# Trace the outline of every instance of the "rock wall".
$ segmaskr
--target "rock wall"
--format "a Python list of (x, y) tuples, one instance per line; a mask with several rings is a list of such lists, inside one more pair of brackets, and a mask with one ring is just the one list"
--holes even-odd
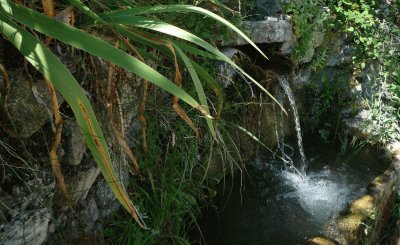
[[(101, 176), (100, 171), (87, 148), (80, 130), (67, 104), (59, 96), (60, 110), (64, 118), (62, 138), (58, 153), (69, 194), (71, 199), (67, 202), (57, 190), (53, 173), (51, 169), (48, 151), (53, 139), (54, 125), (49, 93), (42, 77), (36, 73), (32, 67), (24, 68), (23, 61), (7, 65), (5, 48), (7, 47), (7, 54), (13, 53), (12, 48), (6, 41), (2, 40), (0, 59), (0, 63), (5, 64), (11, 85), (8, 93), (0, 92), (0, 172), (0, 244), (13, 245), (63, 244), (89, 244), (85, 241), (100, 242), (103, 232), (103, 220), (120, 209), (120, 204)], [(101, 86), (107, 83), (108, 66), (101, 60), (93, 57), (92, 61), (97, 70), (87, 77), (90, 67), (82, 67), (86, 56), (82, 53), (75, 51), (74, 55), (67, 49), (62, 48), (69, 55), (60, 55), (61, 59), (74, 74), (91, 96), (91, 101), (110, 148), (114, 166), (121, 174), (120, 178), (123, 183), (126, 179), (131, 167), (113, 134), (105, 108), (103, 89), (90, 87), (93, 83)], [(141, 94), (141, 80), (131, 74), (127, 74), (126, 79), (120, 80), (116, 88), (119, 97), (118, 110), (114, 119), (125, 134), (129, 144), (136, 135), (140, 124), (136, 119), (137, 109)], [(5, 83), (0, 77), (0, 88)], [(14, 55), (18, 53), (14, 48)]]

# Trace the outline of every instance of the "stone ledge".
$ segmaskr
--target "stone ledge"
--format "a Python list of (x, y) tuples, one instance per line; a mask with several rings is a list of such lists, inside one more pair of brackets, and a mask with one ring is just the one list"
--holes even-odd
[[(273, 17), (269, 17), (265, 20), (257, 21), (243, 21), (240, 26), (240, 29), (250, 36), (251, 40), (256, 44), (267, 43), (279, 43), (292, 41), (294, 38), (293, 34), (292, 25), (288, 20), (280, 19)], [(225, 42), (224, 41), (220, 44), (223, 46), (231, 46), (244, 45), (249, 43), (239, 36), (238, 38)]]
[(394, 203), (395, 196), (393, 191), (399, 182), (399, 177), (397, 171), (400, 167), (400, 154), (394, 154), (392, 164), (383, 174), (376, 177), (368, 187), (367, 193), (353, 202), (333, 220), (327, 223), (324, 229), (324, 237), (315, 237), (307, 241), (308, 244), (317, 244), (321, 245), (338, 244), (346, 245), (355, 244), (365, 244), (366, 241), (369, 244), (377, 244), (381, 230), (389, 218), (392, 207)]

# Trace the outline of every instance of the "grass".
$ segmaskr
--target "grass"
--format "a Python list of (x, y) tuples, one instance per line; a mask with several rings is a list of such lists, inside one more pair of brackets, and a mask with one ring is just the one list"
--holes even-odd
[[(20, 26), (23, 25), (31, 31), (49, 36), (73, 47), (105, 60), (136, 75), (168, 92), (174, 96), (174, 111), (193, 129), (197, 128), (187, 116), (185, 110), (177, 103), (179, 99), (199, 111), (205, 120), (210, 134), (215, 141), (223, 141), (216, 129), (217, 122), (212, 120), (210, 107), (221, 108), (222, 102), (221, 98), (217, 107), (208, 105), (207, 96), (204, 92), (202, 83), (206, 82), (214, 91), (221, 91), (217, 83), (208, 72), (192, 60), (193, 54), (227, 62), (249, 79), (274, 99), (260, 84), (213, 46), (191, 33), (172, 25), (149, 16), (160, 13), (164, 14), (182, 12), (199, 14), (231, 29), (246, 40), (259, 52), (265, 57), (264, 53), (247, 37), (240, 30), (220, 16), (199, 7), (186, 5), (143, 6), (139, 8), (134, 5), (121, 7), (112, 6), (96, 1), (96, 6), (90, 8), (78, 0), (69, 0), (70, 4), (80, 11), (83, 21), (74, 23), (64, 23), (48, 17), (34, 10), (39, 8), (29, 1), (31, 8), (6, 0), (1, 0), (0, 15), (0, 26), (3, 34), (20, 52), (55, 88), (64, 98), (73, 112), (85, 138), (87, 144), (105, 179), (122, 205), (132, 216), (142, 228), (148, 229), (127, 192), (118, 180), (116, 172), (112, 164), (109, 150), (99, 123), (84, 90), (68, 69), (62, 64), (57, 56), (35, 35)], [(174, 79), (169, 79), (145, 63), (142, 57), (153, 57), (153, 52), (147, 52), (147, 48), (157, 50), (162, 53), (165, 59), (172, 62), (174, 70)], [(182, 66), (189, 70), (190, 77), (194, 84), (195, 91), (200, 103), (190, 94), (181, 88), (181, 72)], [(112, 30), (119, 40), (112, 36), (105, 40), (90, 33), (104, 28), (104, 32)], [(139, 177), (150, 167), (146, 164), (151, 161), (146, 158), (146, 163), (141, 163), (143, 170), (136, 169)], [(131, 48), (132, 54), (127, 51), (128, 42), (120, 43), (129, 39), (133, 43), (139, 43), (138, 47)], [(63, 184), (61, 171), (56, 171), (59, 184)], [(173, 198), (182, 194), (178, 192), (169, 194)], [(149, 174), (147, 181), (154, 185), (152, 178)], [(185, 166), (186, 170), (193, 167), (187, 162)], [(50, 8), (45, 9), (47, 13), (55, 12)], [(120, 145), (125, 145), (123, 140), (119, 140)], [(57, 157), (52, 150), (52, 158)], [(219, 117), (220, 110), (214, 113)], [(172, 35), (168, 38), (163, 34)], [(44, 1), (45, 4), (53, 1)], [(143, 140), (147, 137), (144, 133)], [(98, 14), (94, 10), (102, 12)], [(45, 42), (51, 42), (50, 38)], [(63, 190), (67, 196), (67, 190)], [(130, 154), (133, 162), (134, 157)]]

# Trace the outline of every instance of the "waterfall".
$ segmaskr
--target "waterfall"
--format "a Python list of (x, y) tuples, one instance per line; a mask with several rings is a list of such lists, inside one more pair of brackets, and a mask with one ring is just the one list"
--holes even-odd
[[(280, 108), (278, 113), (276, 110), (276, 106), (274, 102), (272, 105), (273, 107), (274, 115), (276, 140), (277, 144), (277, 151), (281, 157), (281, 159), (284, 163), (286, 167), (294, 167), (294, 164), (292, 158), (291, 158), (293, 154), (293, 148), (289, 145), (284, 143), (284, 131), (283, 133), (284, 128), (283, 124), (284, 120), (283, 112)], [(275, 97), (279, 103), (283, 104), (284, 97), (283, 96), (280, 89), (276, 86), (275, 93)], [(287, 153), (285, 149), (285, 148), (289, 148), (291, 151), (291, 153)], [(276, 154), (273, 155), (274, 159), (275, 159)]]
[(288, 82), (287, 79), (283, 77), (279, 77), (279, 82), (289, 101), (290, 106), (293, 114), (295, 124), (295, 128), (297, 137), (297, 141), (300, 155), (301, 159), (301, 162), (299, 171), (301, 175), (305, 176), (306, 170), (306, 160), (302, 142), (302, 136), (299, 117), (294, 97), (292, 91)]

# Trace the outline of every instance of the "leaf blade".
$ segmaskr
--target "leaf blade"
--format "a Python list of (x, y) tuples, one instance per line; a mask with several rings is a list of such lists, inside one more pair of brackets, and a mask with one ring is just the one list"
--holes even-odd
[(152, 68), (132, 56), (102, 40), (91, 35), (81, 30), (47, 17), (23, 6), (11, 2), (7, 0), (1, 0), (1, 9), (9, 16), (15, 20), (37, 31), (57, 39), (77, 48), (92, 54), (98, 56), (142, 77), (160, 87), (166, 91), (178, 97), (182, 100), (201, 112), (207, 117), (211, 117), (200, 105), (199, 103), (183, 90), (177, 86), (168, 79)]
[[(119, 182), (111, 163), (110, 157), (105, 140), (92, 108), (82, 89), (72, 75), (51, 51), (41, 43), (31, 34), (11, 21), (2, 13), (0, 13), (0, 30), (16, 47), (37, 70), (42, 73), (45, 78), (52, 82), (55, 87), (63, 96), (70, 106), (74, 113), (84, 136), (87, 144), (97, 162), (100, 169), (105, 179), (114, 193), (124, 207), (134, 218), (140, 226), (146, 228), (136, 211), (125, 190)], [(2, 6), (7, 3), (1, 2)]]

